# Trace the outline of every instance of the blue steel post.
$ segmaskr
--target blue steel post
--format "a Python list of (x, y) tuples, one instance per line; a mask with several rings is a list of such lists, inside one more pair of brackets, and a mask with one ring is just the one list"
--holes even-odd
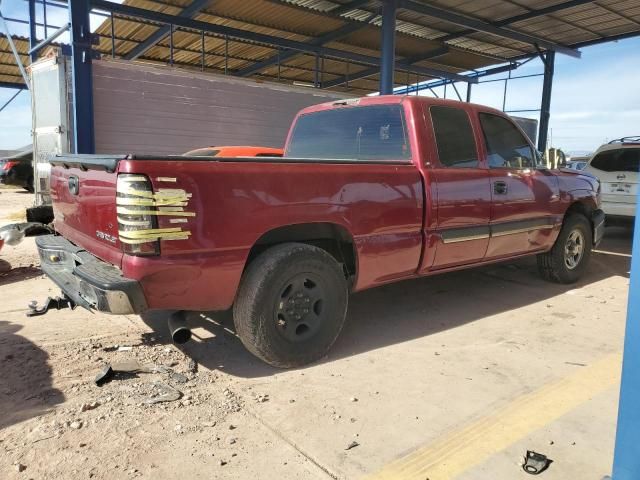
[[(29, 43), (30, 49), (36, 46), (38, 42), (37, 38), (36, 29), (36, 15), (35, 10), (36, 4), (36, 0), (29, 0), (28, 6), (29, 20)], [(37, 59), (37, 52), (30, 53), (30, 57), (31, 63)], [(45, 32), (45, 39), (46, 37), (46, 30)]]
[(90, 8), (88, 0), (69, 0), (69, 12), (71, 28), (73, 87), (74, 140), (75, 148), (75, 153), (90, 154), (95, 152), (92, 74), (91, 38), (89, 16)]
[(640, 407), (640, 343), (640, 215), (636, 215), (632, 256), (631, 278), (629, 290), (627, 319), (625, 337), (621, 386), (616, 439), (613, 467), (613, 480), (637, 480), (640, 476)]
[(544, 64), (544, 75), (540, 119), (538, 139), (538, 151), (545, 152), (547, 144), (547, 139), (550, 115), (551, 97), (555, 64), (555, 51), (547, 51), (546, 54), (540, 56)]
[(396, 18), (397, 4), (397, 0), (385, 0), (383, 3), (382, 16), (381, 42), (380, 86), (380, 94), (385, 95), (392, 94), (394, 85), (395, 55)]

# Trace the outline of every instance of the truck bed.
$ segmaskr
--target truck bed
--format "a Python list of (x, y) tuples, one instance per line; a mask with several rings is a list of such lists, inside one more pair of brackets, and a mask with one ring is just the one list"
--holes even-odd
[[(177, 308), (195, 310), (227, 309), (232, 303), (244, 265), (253, 246), (276, 226), (301, 224), (339, 225), (357, 246), (359, 269), (353, 288), (357, 290), (415, 274), (422, 254), (423, 191), (421, 175), (410, 161), (402, 162), (266, 157), (226, 158), (210, 157), (128, 155), (65, 155), (52, 159), (52, 191), (56, 192), (54, 200), (55, 229), (70, 241), (120, 269), (125, 277), (138, 280), (143, 284), (150, 308)], [(141, 257), (123, 254), (118, 234), (118, 220), (116, 212), (116, 179), (118, 174), (140, 174), (149, 177), (155, 192), (169, 188), (184, 191), (190, 198), (185, 209), (191, 216), (174, 219), (168, 215), (158, 216), (158, 229), (168, 229), (178, 227), (189, 234), (187, 239), (160, 241), (160, 256)], [(79, 182), (79, 195), (71, 194), (66, 184), (72, 176)], [(216, 296), (206, 295), (212, 284), (216, 286)]]

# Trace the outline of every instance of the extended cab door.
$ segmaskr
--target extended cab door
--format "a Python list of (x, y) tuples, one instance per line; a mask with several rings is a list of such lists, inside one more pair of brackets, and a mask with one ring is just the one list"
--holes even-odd
[(433, 134), (433, 141), (428, 142), (432, 146), (429, 173), (436, 214), (436, 222), (430, 222), (431, 230), (426, 232), (428, 252), (435, 252), (432, 259), (425, 259), (424, 269), (438, 269), (479, 262), (483, 260), (488, 246), (491, 199), (489, 171), (480, 159), (476, 138), (469, 113), (473, 111), (466, 106), (453, 106), (434, 105), (426, 107), (425, 116), (428, 138)]
[(491, 237), (487, 254), (487, 259), (511, 256), (543, 249), (553, 243), (554, 229), (561, 220), (554, 214), (559, 201), (559, 187), (557, 178), (550, 170), (536, 168), (536, 159), (533, 148), (522, 132), (506, 117), (491, 113), (479, 112), (479, 125), (483, 135), (486, 161), (490, 169), (492, 202), (491, 217)]

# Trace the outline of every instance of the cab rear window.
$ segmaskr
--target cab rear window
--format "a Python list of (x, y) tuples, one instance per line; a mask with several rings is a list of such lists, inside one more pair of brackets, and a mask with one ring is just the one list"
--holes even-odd
[(640, 148), (626, 148), (624, 149), (620, 149), (608, 150), (598, 153), (593, 159), (590, 164), (592, 168), (607, 172), (640, 172)]
[(370, 160), (406, 160), (411, 158), (410, 150), (402, 108), (398, 105), (377, 105), (373, 106), (348, 107), (314, 112), (300, 116), (295, 124), (285, 156), (299, 158)]

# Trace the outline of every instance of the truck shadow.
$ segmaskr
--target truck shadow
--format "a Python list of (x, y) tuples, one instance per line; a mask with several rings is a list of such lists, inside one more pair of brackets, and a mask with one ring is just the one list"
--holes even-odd
[(16, 333), (22, 327), (7, 321), (0, 321), (0, 413), (0, 430), (12, 425), (43, 414), (55, 405), (64, 402), (64, 396), (62, 392), (54, 388), (52, 384), (52, 369), (47, 363), (49, 357), (45, 351)]
[[(604, 241), (593, 254), (587, 275), (575, 285), (562, 285), (546, 282), (538, 276), (535, 258), (528, 258), (515, 262), (494, 265), (391, 284), (352, 295), (344, 329), (329, 354), (320, 362), (327, 362), (447, 330), (493, 315), (522, 308), (615, 276), (629, 278), (632, 233), (629, 228), (608, 228)], [(185, 353), (207, 368), (220, 370), (235, 376), (252, 378), (272, 375), (280, 371), (265, 364), (251, 355), (236, 337), (230, 312), (194, 313), (187, 317), (194, 331), (195, 340), (181, 347)], [(152, 312), (141, 317), (159, 334), (154, 334), (158, 341), (170, 343), (166, 323), (169, 312)]]

